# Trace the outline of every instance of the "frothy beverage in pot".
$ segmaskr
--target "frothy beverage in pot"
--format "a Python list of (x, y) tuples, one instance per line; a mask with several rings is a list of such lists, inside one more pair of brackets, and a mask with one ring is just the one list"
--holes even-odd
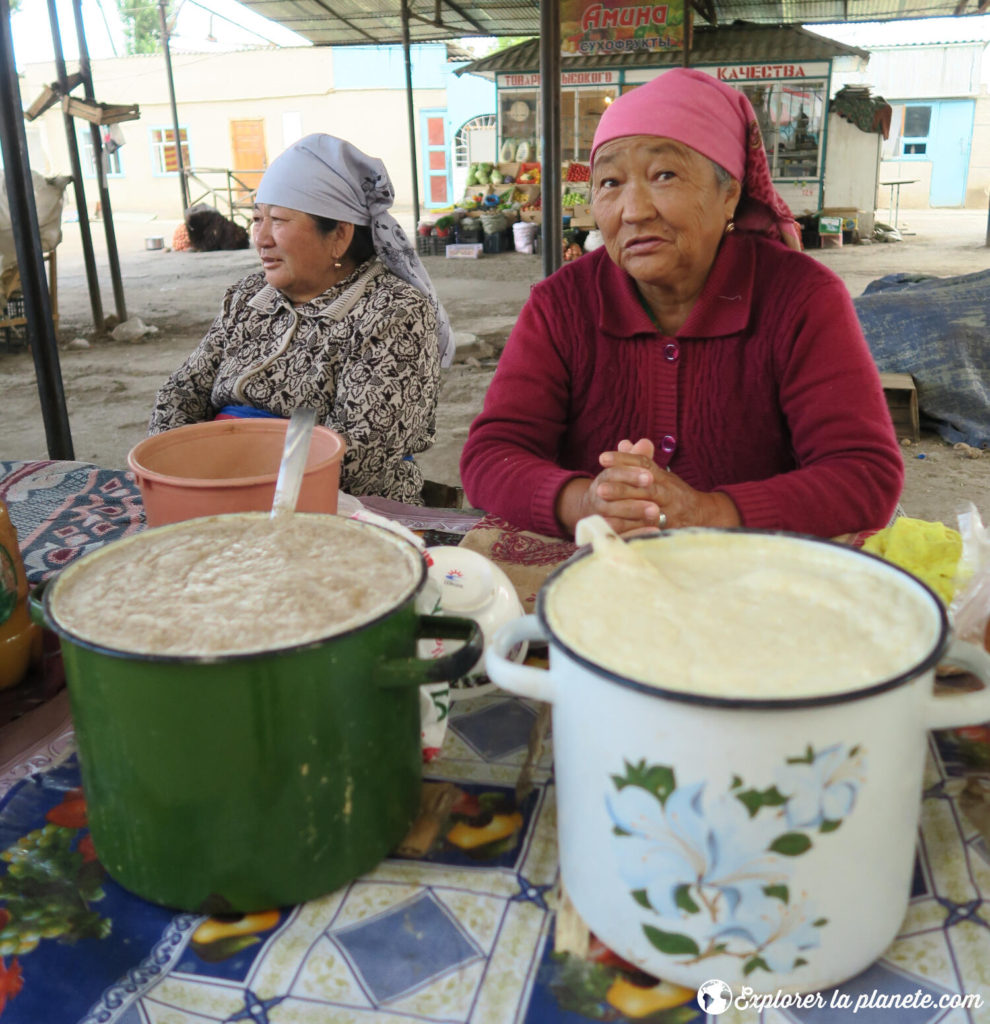
[(272, 518), (266, 513), (245, 513), (195, 519), (151, 530), (108, 546), (104, 551), (65, 570), (54, 586), (50, 609), (56, 622), (79, 639), (128, 653), (179, 656), (235, 655), (282, 649), (336, 635), (375, 619), (412, 595), (422, 576), (422, 561), (412, 545), (384, 530), (332, 515), (285, 515)]
[(916, 667), (934, 647), (938, 626), (925, 591), (890, 585), (889, 567), (851, 552), (783, 535), (684, 530), (662, 537), (630, 541), (647, 560), (641, 567), (594, 553), (577, 561), (554, 580), (544, 596), (544, 611), (551, 630), (571, 651), (618, 675), (669, 690), (727, 698), (779, 699), (821, 696), (856, 689), (888, 680)]

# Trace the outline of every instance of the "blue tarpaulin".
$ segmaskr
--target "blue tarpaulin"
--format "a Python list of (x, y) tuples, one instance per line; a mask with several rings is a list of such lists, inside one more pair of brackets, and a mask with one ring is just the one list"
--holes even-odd
[(967, 275), (947, 278), (905, 274), (888, 275), (870, 283), (861, 296), (853, 300), (868, 343), (880, 372), (908, 373), (914, 378), (922, 424), (953, 444), (961, 441), (976, 447), (990, 447), (990, 270)]

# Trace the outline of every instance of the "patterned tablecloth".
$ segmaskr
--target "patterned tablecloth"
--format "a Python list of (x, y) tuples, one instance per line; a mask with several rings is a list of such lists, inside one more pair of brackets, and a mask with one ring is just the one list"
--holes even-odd
[[(131, 895), (106, 875), (89, 839), (70, 722), (4, 762), (0, 778), (0, 1014), (3, 1024), (169, 1024), (253, 1021), (262, 1024), (578, 1024), (585, 1022), (820, 1024), (842, 1021), (979, 1024), (990, 1019), (990, 850), (965, 814), (966, 752), (956, 732), (932, 738), (924, 787), (922, 824), (910, 904), (899, 937), (882, 959), (835, 994), (826, 992), (826, 1008), (730, 1008), (716, 1018), (701, 1011), (695, 993), (640, 975), (593, 939), (569, 939), (558, 925), (569, 916), (559, 902), (552, 753), (548, 744), (536, 760), (530, 794), (517, 806), (514, 790), (540, 710), (533, 703), (496, 693), (454, 702), (441, 756), (425, 768), (423, 814), (401, 848), (377, 868), (334, 893), (301, 905), (229, 920), (168, 911)], [(0, 464), (0, 490), (18, 526), (29, 572), (37, 579), (92, 547), (141, 527), (138, 498), (127, 475), (75, 464)], [(915, 995), (913, 1008), (885, 1009), (894, 998)]]

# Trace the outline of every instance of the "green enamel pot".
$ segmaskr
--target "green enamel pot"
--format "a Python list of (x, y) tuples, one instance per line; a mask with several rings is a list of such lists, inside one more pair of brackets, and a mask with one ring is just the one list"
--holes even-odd
[[(90, 830), (98, 857), (114, 880), (140, 897), (173, 908), (207, 913), (244, 912), (294, 904), (329, 893), (376, 866), (405, 835), (419, 811), (421, 784), (419, 685), (463, 676), (480, 655), (482, 631), (472, 620), (417, 614), (413, 602), (425, 579), (425, 564), (412, 544), (388, 534), (414, 552), (422, 572), (413, 592), (369, 622), (311, 643), (261, 653), (207, 658), (141, 655), (88, 643), (61, 626), (51, 611), (60, 579), (33, 594), (33, 617), (60, 636)], [(466, 641), (462, 647), (441, 659), (427, 660), (416, 657), (417, 640), (436, 636)], [(140, 539), (139, 534), (87, 555), (65, 572), (85, 571), (85, 563), (112, 547)]]

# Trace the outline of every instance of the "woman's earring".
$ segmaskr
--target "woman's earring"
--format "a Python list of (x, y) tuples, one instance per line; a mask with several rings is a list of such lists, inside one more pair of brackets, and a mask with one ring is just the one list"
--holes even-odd
[(725, 235), (731, 234), (735, 229), (735, 224), (733, 219), (729, 219), (726, 223), (724, 230)]
[(333, 264), (334, 269), (342, 269), (343, 264), (338, 258)]

